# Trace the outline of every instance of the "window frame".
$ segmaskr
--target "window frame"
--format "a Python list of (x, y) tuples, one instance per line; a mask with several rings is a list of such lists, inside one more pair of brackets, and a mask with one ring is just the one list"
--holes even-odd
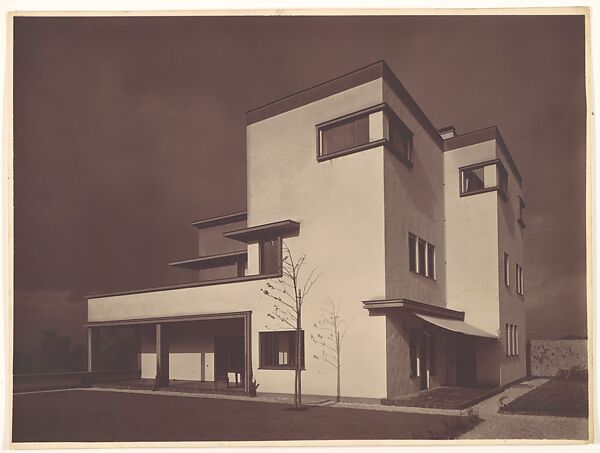
[[(410, 232), (408, 233), (409, 265), (409, 272), (437, 281), (436, 262), (436, 249), (435, 245), (425, 240), (419, 236)], [(423, 247), (424, 254), (423, 261), (421, 264), (421, 243)], [(414, 262), (415, 266), (413, 269), (411, 256), (414, 252)], [(414, 251), (412, 243), (414, 240)], [(430, 255), (430, 250), (432, 250), (432, 255)]]
[[(282, 274), (282, 242), (281, 237), (277, 236), (279, 237), (268, 239), (263, 239), (258, 242), (259, 252), (259, 275), (267, 275)], [(277, 264), (275, 272), (265, 272), (263, 268), (263, 248), (263, 244), (271, 241), (276, 241), (277, 253), (276, 261), (277, 259)]]
[(506, 348), (506, 357), (519, 357), (518, 336), (518, 326), (510, 323), (505, 323)]
[[(290, 338), (294, 338), (294, 343), (296, 336), (296, 330), (289, 329), (285, 330), (277, 330), (259, 331), (259, 365), (258, 369), (271, 370), (296, 370), (296, 362), (287, 365), (271, 364), (265, 363), (267, 352), (263, 350), (264, 343), (262, 339), (270, 337), (274, 338), (278, 338), (278, 334), (285, 334), (290, 335)], [(305, 336), (304, 329), (302, 328), (300, 337), (301, 345), (300, 351), (301, 355), (301, 369), (305, 371)]]
[[(460, 197), (464, 197), (495, 191), (502, 196), (505, 201), (508, 199), (509, 186), (508, 173), (500, 158), (486, 161), (459, 167), (458, 172), (459, 181), (458, 188)], [(483, 168), (485, 173), (485, 167), (496, 165), (496, 185), (488, 187), (485, 187), (485, 180), (483, 180), (484, 188), (470, 191), (464, 191), (464, 179), (463, 175), (465, 171), (474, 170), (481, 168)]]
[(518, 295), (523, 296), (524, 296), (524, 271), (523, 267), (516, 263), (516, 291)]
[[(320, 162), (351, 154), (373, 148), (383, 146), (403, 161), (408, 167), (412, 168), (414, 157), (414, 134), (393, 110), (385, 103), (381, 103), (376, 105), (344, 115), (335, 118), (315, 125), (316, 133), (316, 159)], [(388, 126), (387, 134), (384, 126), (382, 133), (382, 138), (371, 141), (370, 137), (367, 143), (361, 144), (345, 149), (326, 154), (322, 153), (322, 131), (342, 124), (353, 119), (357, 120), (362, 117), (371, 115), (378, 112), (383, 112), (383, 116), (387, 118)], [(402, 152), (392, 145), (389, 132), (391, 127), (396, 127), (400, 129), (402, 134), (407, 135), (407, 157)], [(369, 134), (370, 132), (370, 121), (369, 123)]]

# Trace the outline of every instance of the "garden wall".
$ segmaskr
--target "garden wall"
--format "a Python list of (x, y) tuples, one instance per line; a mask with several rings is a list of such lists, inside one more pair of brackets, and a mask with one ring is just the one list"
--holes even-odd
[(529, 349), (530, 371), (530, 376), (555, 376), (562, 370), (581, 369), (586, 371), (588, 367), (587, 360), (587, 340), (583, 339), (575, 339), (573, 340), (531, 340)]

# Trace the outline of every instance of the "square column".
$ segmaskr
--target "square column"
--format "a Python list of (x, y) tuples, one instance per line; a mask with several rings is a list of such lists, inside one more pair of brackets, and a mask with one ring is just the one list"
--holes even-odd
[(166, 324), (159, 324), (156, 324), (156, 387), (169, 386), (169, 356), (168, 333), (168, 329)]
[(93, 339), (94, 335), (92, 327), (88, 327), (87, 330), (87, 370), (90, 374), (93, 370), (93, 361), (94, 343)]

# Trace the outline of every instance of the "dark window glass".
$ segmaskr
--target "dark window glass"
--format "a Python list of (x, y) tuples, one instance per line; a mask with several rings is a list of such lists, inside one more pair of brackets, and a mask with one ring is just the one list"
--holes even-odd
[(424, 240), (420, 239), (418, 239), (418, 273), (424, 275), (426, 275), (426, 244), (427, 244)]
[(415, 331), (411, 330), (409, 333), (409, 344), (410, 366), (410, 376), (413, 377), (417, 376), (417, 359), (416, 342), (417, 340)]
[(280, 242), (277, 238), (273, 240), (268, 240), (260, 243), (260, 274), (275, 274), (279, 272), (281, 264), (280, 259)]
[(429, 244), (427, 246), (427, 276), (433, 278), (435, 277), (435, 248), (433, 245)]
[(412, 163), (412, 135), (398, 120), (390, 119), (389, 124), (389, 140), (391, 147), (407, 161), (407, 162)]
[(500, 192), (506, 197), (508, 196), (508, 176), (506, 171), (503, 166), (498, 164), (497, 166), (498, 176), (498, 184)]
[(484, 167), (477, 167), (479, 168), (468, 169), (462, 170), (462, 192), (467, 193), (480, 190), (483, 190), (485, 186), (484, 181)]
[[(296, 339), (297, 335), (296, 331), (276, 331), (274, 332), (259, 332), (260, 358), (260, 368), (296, 368)], [(300, 344), (301, 366), (304, 367), (304, 331), (301, 331)]]
[(347, 120), (321, 129), (321, 138), (322, 142), (321, 151), (321, 155), (325, 155), (341, 151), (365, 144), (369, 143), (369, 119), (368, 114), (360, 117)]
[(409, 233), (409, 240), (408, 244), (409, 250), (409, 270), (414, 271), (412, 272), (417, 272), (416, 248), (416, 244), (417, 238), (413, 234)]

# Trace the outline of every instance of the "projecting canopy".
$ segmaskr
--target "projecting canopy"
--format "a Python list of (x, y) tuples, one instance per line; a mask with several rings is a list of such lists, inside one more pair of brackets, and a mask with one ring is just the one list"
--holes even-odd
[(467, 335), (480, 337), (497, 339), (497, 336), (485, 332), (459, 319), (449, 319), (414, 313), (414, 315), (429, 323), (450, 331)]

